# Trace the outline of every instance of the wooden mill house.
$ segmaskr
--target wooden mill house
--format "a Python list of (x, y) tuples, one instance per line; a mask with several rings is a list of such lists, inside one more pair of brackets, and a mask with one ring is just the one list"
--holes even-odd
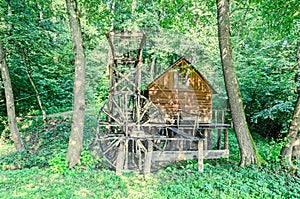
[[(228, 144), (228, 136), (227, 129), (229, 125), (224, 123), (224, 114), (221, 123), (212, 123), (213, 114), (212, 107), (212, 95), (217, 93), (208, 81), (204, 77), (186, 58), (182, 57), (169, 67), (161, 74), (156, 78), (144, 89), (143, 94), (145, 96), (150, 100), (162, 111), (164, 118), (171, 124), (176, 126), (181, 131), (193, 136), (199, 137), (200, 136), (206, 138), (204, 145), (204, 150), (206, 153), (206, 158), (209, 159), (224, 157), (229, 157)], [(218, 129), (215, 142), (217, 146), (212, 146), (213, 141), (212, 132), (213, 129)], [(221, 146), (222, 131), (224, 129), (223, 146)]]

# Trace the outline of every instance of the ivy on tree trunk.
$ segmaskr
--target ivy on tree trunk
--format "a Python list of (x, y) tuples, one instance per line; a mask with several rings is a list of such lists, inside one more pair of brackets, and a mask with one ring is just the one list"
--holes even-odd
[(75, 166), (80, 160), (80, 153), (82, 149), (82, 142), (84, 126), (85, 99), (85, 69), (86, 67), (84, 51), (80, 24), (76, 0), (66, 0), (70, 29), (71, 30), (73, 47), (75, 59), (75, 66), (74, 89), (74, 107), (72, 124), (70, 137), (69, 139), (69, 143), (66, 156), (69, 161), (69, 167), (71, 168)]

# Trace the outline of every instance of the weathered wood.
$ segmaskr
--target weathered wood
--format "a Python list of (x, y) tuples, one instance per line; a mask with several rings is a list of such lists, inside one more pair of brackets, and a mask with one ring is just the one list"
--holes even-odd
[(199, 172), (203, 172), (204, 168), (203, 161), (203, 141), (198, 141), (198, 155), (197, 153), (198, 157), (198, 170)]
[(224, 129), (224, 149), (228, 149), (228, 129)]
[(122, 175), (123, 165), (124, 167), (125, 153), (124, 143), (125, 142), (121, 141), (119, 146), (118, 151), (116, 165), (116, 175), (118, 176)]
[[(207, 150), (208, 148), (208, 142), (205, 138), (204, 143), (204, 150)], [(204, 129), (204, 137), (207, 138), (208, 134), (208, 129)]]
[(178, 109), (178, 112), (183, 112), (181, 113), (188, 112), (186, 113), (193, 112), (198, 112), (207, 113), (211, 114), (211, 112), (206, 105), (205, 107), (204, 107), (200, 105), (190, 106), (189, 106), (182, 104), (173, 104), (175, 105), (166, 104), (156, 103), (157, 106), (164, 107), (166, 109)]
[(153, 146), (153, 142), (150, 140), (148, 140), (148, 145), (147, 152), (145, 156), (145, 160), (144, 173), (146, 175), (150, 173), (152, 160)]
[(197, 106), (203, 106), (203, 108), (208, 107), (206, 108), (211, 109), (212, 104), (211, 101), (207, 100), (202, 100), (194, 99), (190, 96), (187, 96), (183, 98), (178, 98), (175, 96), (163, 97), (165, 96), (159, 97), (161, 96), (152, 96), (148, 97), (154, 102), (157, 103), (173, 105), (178, 105), (180, 104), (181, 106), (186, 104), (187, 105), (192, 105), (192, 106), (197, 108)]
[[(152, 162), (159, 161), (165, 162), (166, 161), (178, 161), (185, 160), (198, 159), (198, 151), (153, 151), (152, 156)], [(228, 158), (229, 156), (229, 150), (203, 150), (203, 158), (206, 159), (217, 159), (222, 157), (223, 158)], [(202, 142), (204, 141), (200, 141), (198, 142)]]
[(211, 100), (211, 94), (208, 92), (200, 92), (196, 90), (182, 89), (178, 90), (180, 89), (154, 89), (154, 88), (149, 90), (149, 94), (155, 95), (168, 96), (175, 96), (179, 97), (185, 94), (192, 94), (198, 98), (199, 99), (207, 100)]
[[(128, 136), (120, 137), (116, 137), (110, 136), (112, 137), (101, 137), (97, 140), (124, 140), (122, 141), (129, 140), (148, 140), (150, 139), (156, 141), (185, 141), (190, 140), (186, 138), (182, 138), (178, 137), (176, 138), (168, 137), (152, 137), (154, 136), (148, 137), (126, 137)], [(206, 140), (203, 138), (199, 138), (195, 137), (193, 141)]]
[(180, 129), (171, 127), (172, 128), (167, 128), (169, 129), (176, 133), (177, 134), (187, 139), (192, 141), (193, 140), (199, 140), (195, 137), (193, 137), (182, 131)]
[(128, 170), (129, 154), (128, 146), (129, 140), (125, 140), (125, 159), (124, 166), (124, 170)]
[(215, 129), (216, 128), (222, 128), (226, 129), (230, 127), (230, 124), (226, 124), (212, 123), (199, 123), (199, 128), (207, 129), (211, 128)]
[(184, 98), (174, 98), (171, 96), (167, 97), (163, 96), (161, 97), (157, 95), (156, 96), (152, 96), (151, 100), (154, 102), (161, 103), (179, 103), (186, 103), (188, 102), (190, 104), (201, 104), (210, 105), (212, 104), (211, 101), (210, 101), (206, 99), (200, 99)]
[(222, 140), (221, 142), (222, 133), (222, 129), (218, 129), (218, 133), (217, 142), (217, 148), (220, 149), (221, 149), (221, 144)]
[(207, 142), (207, 150), (210, 150), (212, 147), (211, 132), (213, 131), (211, 129), (207, 129), (207, 136), (205, 138)]
[(222, 150), (207, 150), (203, 152), (204, 154), (204, 158), (207, 159), (214, 159), (225, 158), (229, 158), (229, 151), (228, 149), (224, 150), (226, 149)]
[(198, 153), (198, 151), (153, 151), (152, 156), (152, 160), (153, 162), (158, 161), (178, 161), (182, 160), (197, 159)]

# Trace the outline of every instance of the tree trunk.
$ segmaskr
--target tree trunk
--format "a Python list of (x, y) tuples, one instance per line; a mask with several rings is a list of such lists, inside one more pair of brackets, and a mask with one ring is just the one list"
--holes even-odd
[(132, 6), (131, 13), (133, 16), (136, 9), (136, 0), (132, 0)]
[(21, 49), (23, 60), (23, 64), (27, 75), (31, 85), (32, 85), (33, 88), (35, 92), (38, 103), (39, 106), (42, 112), (43, 121), (45, 124), (46, 120), (46, 112), (42, 104), (41, 97), (40, 99), (40, 94), (32, 78), (31, 72), (30, 71), (27, 65), (27, 61), (26, 56), (24, 49)]
[(234, 130), (238, 141), (240, 152), (240, 165), (257, 164), (259, 159), (258, 158), (254, 143), (251, 136), (246, 120), (244, 112), (242, 99), (235, 71), (232, 54), (232, 50), (230, 38), (230, 34), (229, 9), (229, 0), (217, 0), (218, 34), (219, 43), (221, 59), (224, 78), (227, 93), (232, 117)]
[(69, 161), (69, 168), (74, 167), (80, 160), (80, 153), (82, 149), (82, 142), (84, 127), (85, 98), (85, 67), (86, 67), (83, 43), (77, 7), (76, 0), (66, 0), (69, 21), (72, 38), (73, 47), (75, 59), (75, 65), (74, 88), (74, 108), (72, 124), (70, 137), (69, 139), (69, 143), (66, 156)]
[(9, 126), (13, 142), (17, 151), (21, 151), (24, 150), (24, 146), (21, 137), (20, 133), (18, 129), (17, 124), (15, 113), (15, 109), (13, 93), (10, 76), (8, 67), (6, 63), (6, 57), (3, 45), (1, 39), (0, 40), (0, 63), (2, 78), (4, 85), (6, 101), (8, 120)]
[[(282, 163), (286, 166), (293, 169), (296, 169), (296, 166), (292, 163), (293, 154), (299, 154), (299, 147), (294, 147), (300, 145), (300, 132), (299, 134), (300, 126), (300, 89), (298, 84), (297, 92), (298, 96), (295, 106), (292, 121), (289, 128), (287, 137), (288, 141), (284, 148), (282, 149), (281, 153), (282, 159)], [(296, 72), (295, 82), (299, 84), (300, 80), (300, 38), (297, 43), (297, 62), (296, 67), (297, 73)], [(299, 159), (299, 155), (297, 155), (298, 160), (300, 161)]]
[(110, 31), (113, 31), (114, 29), (114, 16), (115, 8), (116, 0), (113, 0), (111, 8), (111, 13), (113, 17), (112, 16), (110, 27)]

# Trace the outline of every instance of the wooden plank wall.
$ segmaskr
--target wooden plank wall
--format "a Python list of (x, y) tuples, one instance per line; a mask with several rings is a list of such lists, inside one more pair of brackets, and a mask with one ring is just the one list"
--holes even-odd
[[(171, 70), (165, 74), (154, 83), (148, 90), (148, 98), (155, 104), (165, 112), (169, 117), (173, 117), (177, 115), (179, 110), (182, 110), (183, 114), (180, 115), (185, 117), (184, 113), (196, 114), (200, 116), (200, 122), (209, 123), (211, 118), (212, 112), (212, 93), (205, 81), (196, 73), (191, 73), (188, 77), (189, 82), (187, 86), (178, 88), (174, 83), (176, 83), (176, 81), (180, 81), (180, 79), (174, 80), (175, 74), (174, 76), (175, 70)], [(188, 114), (185, 115), (188, 116)]]

